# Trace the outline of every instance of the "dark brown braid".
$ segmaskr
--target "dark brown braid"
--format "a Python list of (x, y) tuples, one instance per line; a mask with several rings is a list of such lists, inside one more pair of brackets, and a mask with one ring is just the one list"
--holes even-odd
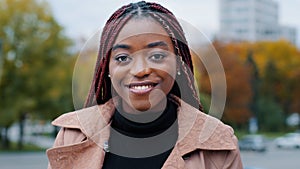
[[(109, 61), (111, 49), (118, 34), (124, 25), (134, 16), (141, 17), (151, 17), (162, 25), (169, 35), (172, 41), (174, 47), (175, 53), (178, 57), (177, 62), (183, 75), (177, 76), (176, 78), (176, 82), (169, 93), (174, 94), (193, 106), (203, 111), (203, 108), (200, 102), (194, 85), (193, 66), (191, 56), (183, 30), (172, 12), (158, 4), (141, 1), (136, 3), (131, 3), (120, 8), (108, 19), (102, 33), (101, 38), (100, 45), (93, 81), (85, 105), (87, 107), (98, 104), (102, 104), (109, 100), (112, 96), (111, 91), (111, 81), (108, 76), (109, 72)], [(181, 94), (180, 89), (185, 91)]]
[[(192, 89), (192, 95), (199, 105), (201, 106), (198, 96), (195, 89), (193, 78), (193, 66), (188, 46), (186, 45), (187, 43), (183, 33), (183, 31), (180, 26), (178, 22), (177, 25), (173, 25), (173, 27), (177, 28), (181, 28), (178, 30), (179, 29), (172, 31), (169, 25), (173, 24), (171, 23), (173, 22), (166, 22), (170, 18), (165, 18), (166, 16), (165, 14), (157, 13), (159, 14), (153, 13), (149, 14), (153, 16), (153, 18), (154, 18), (161, 23), (170, 36), (174, 46), (175, 50), (175, 52), (178, 56), (178, 63), (181, 67), (186, 76), (188, 83), (187, 82), (189, 88)], [(180, 77), (177, 77), (177, 82), (185, 82), (187, 81), (182, 81), (178, 79)], [(175, 36), (173, 32), (175, 32), (178, 31), (178, 36)], [(185, 63), (182, 58), (186, 58)], [(183, 45), (180, 49), (179, 45)], [(181, 57), (183, 56), (189, 56), (187, 57)], [(187, 65), (189, 68), (185, 67)], [(191, 95), (187, 96), (190, 97), (190, 96)], [(161, 19), (164, 18), (166, 19)], [(182, 88), (182, 83), (181, 86)]]

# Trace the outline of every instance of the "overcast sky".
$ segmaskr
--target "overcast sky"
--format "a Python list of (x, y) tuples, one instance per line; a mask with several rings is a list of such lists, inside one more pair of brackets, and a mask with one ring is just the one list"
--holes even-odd
[[(130, 2), (134, 2), (138, 0), (61, 0), (47, 0), (49, 3), (58, 22), (65, 27), (67, 34), (72, 38), (83, 37), (89, 37), (100, 28), (102, 28), (105, 22), (112, 13), (121, 6)], [(170, 10), (179, 18), (191, 24), (208, 36), (211, 37), (219, 30), (219, 0), (151, 0), (154, 2), (158, 2)], [(298, 45), (300, 40), (300, 22), (299, 18), (300, 14), (300, 0), (276, 0), (279, 4), (279, 20), (280, 24), (288, 26), (296, 27), (298, 32)]]

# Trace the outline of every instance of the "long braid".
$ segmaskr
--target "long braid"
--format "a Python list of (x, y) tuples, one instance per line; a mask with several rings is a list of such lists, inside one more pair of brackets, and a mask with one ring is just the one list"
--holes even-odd
[[(187, 42), (183, 33), (183, 31), (180, 25), (170, 11), (166, 10), (163, 10), (166, 12), (171, 15), (167, 15), (162, 13), (151, 13), (152, 16), (163, 25), (165, 29), (169, 34), (174, 45), (175, 51), (176, 53), (180, 55), (179, 58), (179, 65), (180, 63), (183, 70), (183, 71), (186, 75), (188, 81), (189, 86), (192, 90), (193, 92), (193, 96), (197, 101), (198, 105), (199, 103), (200, 110), (203, 110), (202, 106), (198, 97), (198, 95), (195, 89), (194, 82), (192, 76), (193, 78), (192, 72), (193, 74), (193, 67), (191, 58), (188, 46), (187, 47)], [(162, 9), (159, 5), (155, 4), (151, 7)], [(186, 63), (189, 67), (190, 72), (187, 67), (186, 68)], [(172, 31), (169, 25), (175, 30), (173, 31)], [(173, 32), (176, 32), (177, 36), (175, 37), (174, 33)], [(182, 58), (186, 59), (185, 60), (185, 64), (184, 62)], [(187, 57), (182, 57), (182, 56), (186, 56)], [(177, 43), (179, 42), (180, 44)]]
[(130, 17), (119, 19), (118, 18), (123, 15), (125, 11), (130, 5), (126, 5), (121, 8), (112, 15), (107, 22), (102, 32), (99, 50), (95, 70), (93, 81), (89, 92), (88, 97), (85, 103), (85, 107), (88, 107), (97, 104), (102, 104), (104, 103), (111, 98), (111, 91), (110, 86), (111, 88), (111, 82), (108, 76), (108, 72), (109, 58), (110, 52), (107, 51), (111, 49), (111, 48), (117, 35), (116, 35), (127, 21)]
[(178, 64), (181, 68), (185, 76), (180, 76), (182, 82), (188, 81), (188, 87), (192, 94), (194, 99), (198, 105), (192, 104), (196, 107), (203, 111), (203, 109), (199, 100), (198, 95), (195, 89), (194, 83), (193, 72), (193, 66), (191, 56), (184, 33), (180, 25), (175, 17), (172, 12), (158, 4), (154, 3), (148, 3), (141, 1), (142, 2), (133, 3), (123, 6), (114, 13), (108, 20), (103, 30), (101, 37), (100, 46), (97, 59), (93, 81), (84, 107), (88, 107), (97, 104), (103, 104), (112, 97), (111, 92), (111, 82), (108, 76), (109, 69), (108, 67), (109, 65), (110, 51), (118, 34), (124, 25), (134, 16), (143, 16), (145, 17), (150, 16), (161, 24), (165, 29), (169, 35), (171, 39), (174, 46), (175, 54), (179, 56), (177, 60)]
[[(176, 23), (175, 21), (167, 23), (166, 22), (167, 19), (162, 19), (163, 17), (167, 17), (170, 15), (167, 15), (159, 13), (151, 13), (150, 15), (154, 18), (161, 23), (170, 36), (174, 46), (176, 55), (179, 55), (178, 59), (179, 57), (178, 65), (179, 63), (181, 67), (187, 78), (189, 87), (192, 91), (193, 96), (195, 100), (196, 100), (200, 110), (203, 111), (203, 108), (201, 104), (197, 93), (194, 84), (193, 71), (193, 67), (190, 54), (189, 49), (187, 46), (187, 42), (185, 39), (183, 34), (182, 34), (180, 33), (184, 31), (179, 31), (178, 34), (179, 35), (181, 34), (180, 39), (179, 41), (175, 36), (169, 25), (172, 25), (169, 23)], [(175, 30), (182, 30), (179, 24), (177, 24), (177, 29)], [(179, 43), (177, 42), (181, 42), (180, 45), (181, 45), (179, 48)], [(185, 58), (186, 59), (184, 63), (183, 58)], [(189, 67), (188, 69), (186, 66), (187, 64)], [(181, 57), (183, 56), (188, 56), (186, 57)], [(185, 50), (180, 50), (180, 49), (184, 49)]]

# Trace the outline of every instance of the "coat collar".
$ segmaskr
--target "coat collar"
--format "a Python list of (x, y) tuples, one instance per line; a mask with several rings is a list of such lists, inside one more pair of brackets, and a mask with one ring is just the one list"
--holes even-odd
[[(232, 128), (224, 124), (219, 120), (203, 113), (181, 100), (176, 98), (180, 103), (178, 110), (178, 140), (176, 144), (176, 153), (181, 156), (182, 156), (197, 149), (210, 150), (233, 150), (237, 148), (235, 142)], [(57, 126), (80, 129), (82, 133), (92, 140), (101, 147), (103, 148), (103, 144), (109, 139), (110, 120), (115, 110), (115, 104), (118, 104), (118, 99), (115, 98), (102, 105), (98, 105), (91, 107), (75, 111), (74, 112), (65, 114), (53, 121), (52, 124)]]

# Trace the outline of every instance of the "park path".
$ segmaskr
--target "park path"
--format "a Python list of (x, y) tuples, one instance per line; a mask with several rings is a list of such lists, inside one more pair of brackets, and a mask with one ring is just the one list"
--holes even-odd
[(48, 160), (46, 155), (45, 152), (13, 152), (15, 153), (10, 152), (8, 153), (0, 153), (0, 168), (3, 169), (47, 169)]

